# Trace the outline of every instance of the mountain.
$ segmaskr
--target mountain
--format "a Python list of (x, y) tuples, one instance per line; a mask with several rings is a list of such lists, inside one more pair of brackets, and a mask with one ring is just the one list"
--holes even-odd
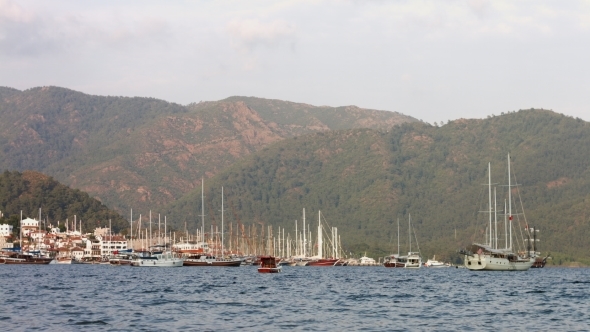
[[(308, 222), (315, 230), (319, 209), (330, 226), (337, 226), (345, 249), (356, 254), (367, 252), (380, 256), (397, 251), (397, 219), (401, 219), (401, 251), (407, 251), (407, 221), (410, 215), (420, 249), (424, 255), (457, 260), (456, 251), (475, 240), (482, 240), (488, 220), (487, 209), (487, 162), (492, 164), (492, 179), (497, 185), (499, 203), (504, 201), (507, 155), (512, 155), (512, 171), (518, 180), (524, 212), (514, 213), (516, 218), (539, 230), (540, 248), (544, 253), (551, 251), (555, 265), (577, 260), (590, 264), (590, 130), (589, 123), (544, 110), (531, 109), (494, 116), (481, 120), (457, 120), (440, 127), (417, 122), (403, 124), (386, 131), (366, 129), (338, 130), (311, 134), (278, 141), (247, 157), (222, 171), (205, 183), (205, 212), (201, 212), (201, 197), (200, 188), (171, 204), (165, 211), (170, 220), (183, 228), (185, 222), (193, 229), (201, 225), (201, 213), (206, 215), (207, 231), (211, 222), (220, 225), (221, 186), (224, 190), (226, 224), (262, 225), (285, 228), (293, 236), (295, 219), (301, 222), (302, 208), (306, 208)], [(513, 230), (518, 234), (524, 231), (516, 226)]]
[(58, 222), (63, 226), (67, 219), (72, 227), (75, 215), (77, 221), (81, 221), (83, 232), (92, 231), (97, 227), (108, 227), (110, 219), (114, 231), (125, 230), (129, 223), (116, 212), (111, 210), (95, 199), (91, 198), (88, 194), (76, 189), (72, 189), (43, 174), (31, 171), (19, 172), (15, 171), (11, 172), (6, 171), (0, 174), (0, 209), (2, 213), (0, 224), (8, 223), (14, 226), (17, 234), (19, 225), (21, 210), (24, 218), (29, 217), (39, 220), (39, 213), (41, 213), (41, 220), (45, 220), (56, 226)]
[(270, 144), (290, 137), (338, 129), (367, 128), (386, 130), (398, 124), (418, 120), (398, 113), (363, 109), (353, 106), (335, 108), (314, 106), (283, 101), (248, 97), (232, 97), (221, 101), (195, 103), (185, 106), (151, 98), (95, 96), (57, 87), (40, 87), (23, 91), (0, 87), (0, 114), (3, 120), (0, 124), (0, 169), (17, 170), (36, 170), (50, 175), (70, 186), (87, 192), (109, 206), (122, 212), (130, 208), (143, 209), (155, 209), (171, 202), (199, 186), (202, 178), (209, 178), (244, 157)]

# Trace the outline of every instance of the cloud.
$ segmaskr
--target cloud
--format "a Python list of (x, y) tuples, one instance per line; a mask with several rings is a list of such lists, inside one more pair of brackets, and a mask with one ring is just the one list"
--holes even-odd
[(295, 40), (296, 30), (295, 26), (283, 20), (274, 20), (270, 22), (262, 22), (257, 19), (245, 19), (243, 20), (232, 20), (227, 26), (227, 30), (231, 37), (233, 46), (240, 50), (246, 50), (250, 51), (257, 47), (267, 47), (271, 48), (276, 46), (285, 41), (291, 41)]
[(154, 15), (148, 16), (126, 14), (121, 17), (117, 14), (108, 10), (98, 11), (93, 13), (85, 12), (74, 13), (66, 11), (54, 13), (39, 14), (43, 11), (32, 8), (25, 8), (7, 0), (0, 0), (0, 55), (23, 57), (38, 57), (56, 54), (84, 54), (90, 52), (103, 51), (107, 49), (118, 52), (164, 45), (172, 38), (167, 21)]

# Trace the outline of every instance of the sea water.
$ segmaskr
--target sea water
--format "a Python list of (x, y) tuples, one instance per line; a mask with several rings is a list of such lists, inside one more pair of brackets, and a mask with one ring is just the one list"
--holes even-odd
[(590, 330), (590, 269), (582, 268), (569, 269), (559, 268), (532, 269), (525, 272), (477, 272), (453, 268), (408, 270), (377, 267), (284, 267), (280, 274), (259, 274), (254, 266), (227, 267), (141, 268), (103, 265), (0, 265), (0, 331), (21, 331), (38, 330), (63, 331), (232, 331), (237, 329), (255, 331), (297, 330), (308, 331), (403, 331), (407, 330), (466, 331), (494, 330), (567, 331)]

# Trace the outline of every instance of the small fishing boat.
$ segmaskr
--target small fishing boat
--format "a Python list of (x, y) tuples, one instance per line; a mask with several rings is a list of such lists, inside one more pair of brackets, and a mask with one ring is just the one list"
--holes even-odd
[(258, 268), (258, 272), (261, 273), (279, 273), (281, 270), (281, 266), (277, 265), (276, 258), (272, 256), (261, 256), (260, 258), (261, 262)]

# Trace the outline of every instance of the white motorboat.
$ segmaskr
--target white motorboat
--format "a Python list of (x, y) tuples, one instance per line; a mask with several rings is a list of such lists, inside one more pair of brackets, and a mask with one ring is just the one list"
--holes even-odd
[(450, 264), (441, 262), (436, 260), (434, 255), (433, 258), (434, 259), (428, 259), (424, 264), (425, 267), (436, 268), (450, 267), (451, 266)]

